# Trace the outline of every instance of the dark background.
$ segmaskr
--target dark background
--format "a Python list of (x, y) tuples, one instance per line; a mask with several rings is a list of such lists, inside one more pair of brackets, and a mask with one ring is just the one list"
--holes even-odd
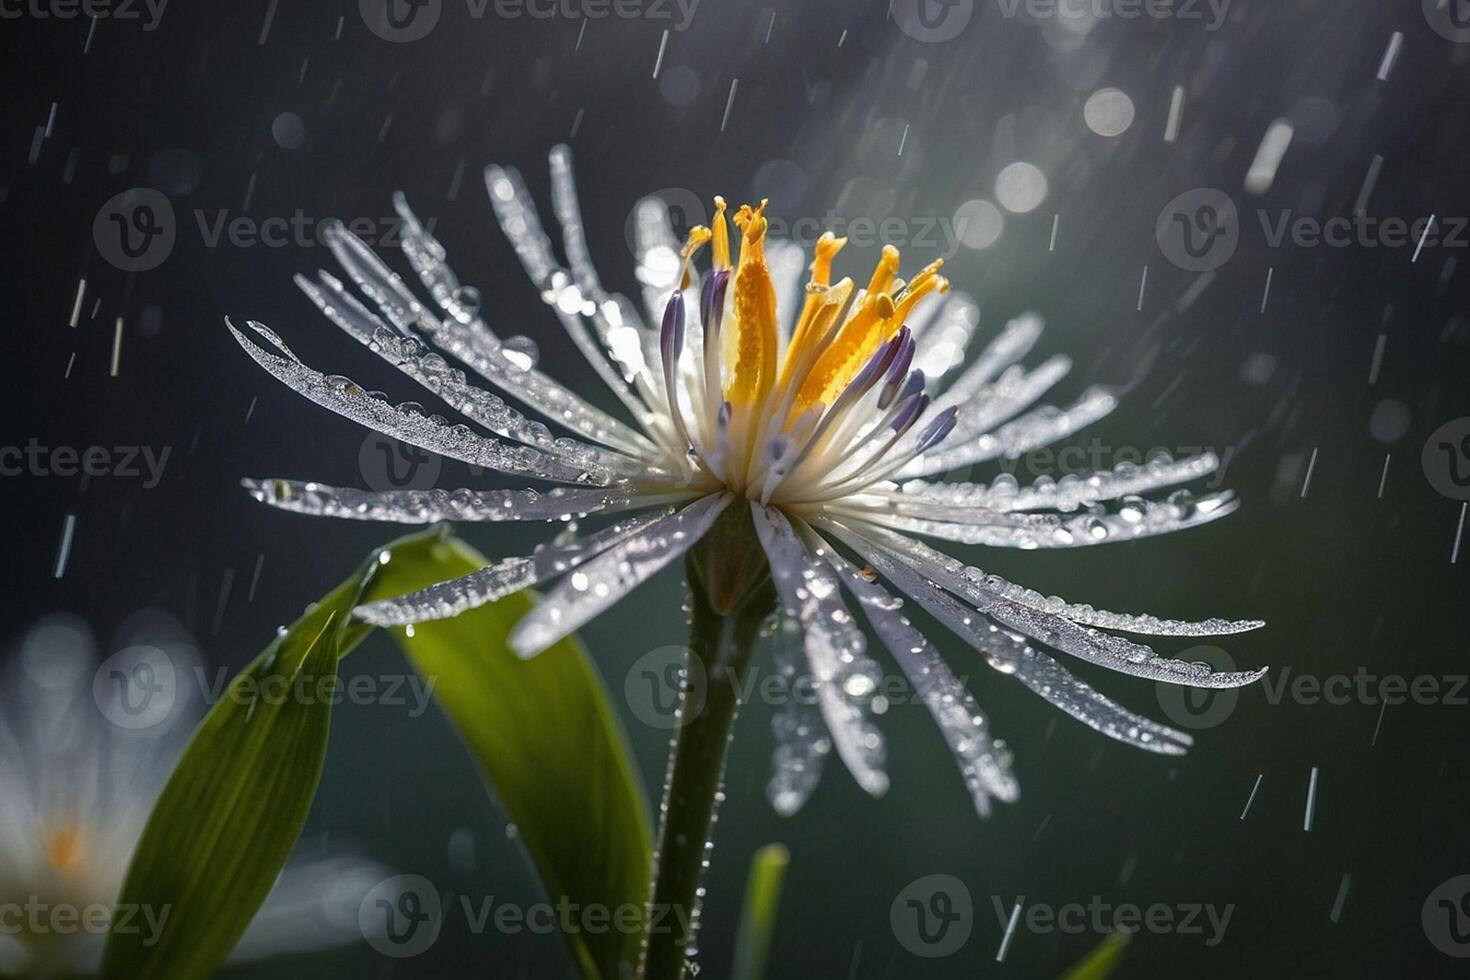
[[(1, 21), (0, 222), (4, 228), (5, 444), (171, 446), (164, 481), (5, 477), (5, 637), (58, 608), (84, 615), (104, 637), (134, 609), (157, 605), (183, 618), (217, 661), (237, 666), (396, 528), (309, 520), (256, 506), (236, 486), (240, 475), (282, 475), (359, 486), (362, 431), (307, 404), (250, 364), (221, 327), (224, 314), (268, 322), (310, 363), (412, 398), (411, 389), (318, 317), (288, 276), (329, 264), (324, 247), (207, 246), (195, 216), (386, 218), (399, 188), (435, 226), (498, 331), (533, 335), (553, 373), (595, 387), (493, 227), (478, 171), (489, 161), (519, 166), (545, 203), (545, 150), (570, 140), (594, 252), (608, 284), (636, 296), (623, 227), (635, 200), (660, 187), (772, 199), (785, 215), (948, 216), (966, 199), (992, 198), (996, 172), (1014, 159), (1034, 161), (1051, 181), (1048, 199), (983, 252), (960, 248), (946, 271), (982, 303), (982, 332), (1033, 309), (1051, 324), (1040, 350), (1076, 356), (1063, 398), (1094, 382), (1132, 386), (1123, 408), (1087, 433), (1111, 447), (1234, 447), (1226, 477), (1245, 505), (1228, 520), (1182, 536), (1066, 553), (968, 553), (969, 560), (1044, 591), (1118, 610), (1265, 618), (1268, 628), (1220, 643), (1237, 663), (1307, 674), (1465, 675), (1466, 557), (1450, 562), (1461, 505), (1431, 488), (1419, 460), (1428, 433), (1469, 411), (1464, 248), (1269, 246), (1253, 213), (1349, 214), (1374, 154), (1384, 157), (1369, 212), (1406, 219), (1470, 214), (1464, 167), (1470, 49), (1430, 31), (1418, 1), (1234, 2), (1220, 31), (1177, 20), (1105, 20), (1067, 51), (1047, 29), (978, 0), (969, 27), (947, 43), (920, 43), (898, 30), (882, 2), (766, 6), (705, 0), (687, 30), (670, 33), (659, 81), (651, 76), (666, 21), (475, 18), (453, 0), (427, 39), (395, 45), (370, 34), (353, 3), (170, 3), (156, 30), (103, 19), (84, 55), (88, 21), (27, 16)], [(770, 707), (753, 704), (739, 720), (700, 945), (707, 976), (725, 975), (748, 857), (759, 844), (782, 840), (793, 853), (770, 972), (776, 977), (1056, 977), (1100, 937), (1019, 931), (1002, 965), (995, 903), (1211, 903), (1235, 908), (1222, 944), (1179, 934), (1135, 936), (1119, 976), (1166, 977), (1449, 975), (1464, 969), (1425, 938), (1420, 906), (1441, 881), (1467, 872), (1467, 705), (1304, 704), (1254, 688), (1179, 761), (1137, 754), (1064, 719), (946, 638), (941, 646), (1016, 750), (1023, 800), (979, 822), (928, 715), (908, 706), (888, 713), (893, 791), (873, 802), (834, 764), (804, 812), (781, 820), (765, 802)], [(443, 718), (383, 705), (341, 708), (312, 829), (455, 892), (537, 902), (535, 880)], [(271, 964), (259, 976), (570, 976), (556, 937), (477, 934), (455, 919), (426, 955), (390, 962), (365, 946)], [(1196, 277), (1170, 266), (1154, 241), (1154, 221), (1171, 197), (1201, 185), (1226, 190), (1245, 214), (1239, 251), (1185, 313), (1174, 307)], [(670, 571), (583, 632), (621, 711), (624, 671), (642, 652), (683, 641), (679, 577)], [(161, 267), (130, 276), (94, 249), (91, 222), (108, 197), (137, 185), (169, 192), (178, 220), (178, 243)], [(974, 897), (974, 933), (955, 956), (921, 961), (895, 941), (888, 906), (909, 881), (938, 871), (958, 875)], [(1267, 125), (1282, 116), (1298, 127), (1271, 191), (1253, 199), (1241, 184)], [(1111, 140), (1088, 131), (1081, 106), (1101, 86), (1121, 87), (1138, 107), (1132, 128)], [(666, 737), (623, 711), (650, 793), (663, 773)], [(488, 554), (522, 554), (544, 528), (463, 528)], [(1127, 705), (1164, 718), (1152, 685), (1084, 673)], [(393, 649), (377, 638), (353, 662), (364, 674), (400, 671)], [(451, 865), (445, 843), (458, 827), (474, 833), (477, 871)], [(1161, 139), (1174, 85), (1189, 90), (1178, 142)], [(78, 516), (66, 575), (51, 575), (65, 514)], [(304, 123), (299, 149), (272, 137), (273, 120), (290, 111)], [(1315, 827), (1301, 829), (1310, 769), (1320, 769)], [(1387, 82), (1375, 77), (1393, 31), (1405, 41)], [(115, 316), (125, 321), (119, 377), (108, 376)], [(67, 326), (79, 276), (89, 281), (80, 324)], [(724, 133), (720, 126), (733, 77), (741, 81)], [(1352, 876), (1337, 922), (1329, 918), (1345, 874)], [(235, 582), (212, 634), (225, 576)], [(55, 101), (55, 128), (31, 155)], [(440, 486), (472, 479), (447, 465)], [(246, 587), (264, 554), (253, 602)]]

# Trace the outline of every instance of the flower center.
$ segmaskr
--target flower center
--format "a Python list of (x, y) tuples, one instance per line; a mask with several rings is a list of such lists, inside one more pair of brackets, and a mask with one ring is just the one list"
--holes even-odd
[[(741, 207), (727, 221), (725, 200), (716, 196), (712, 226), (692, 228), (682, 252), (682, 269), (664, 314), (661, 349), (671, 429), (697, 472), (752, 500), (795, 507), (850, 494), (894, 474), (905, 462), (937, 443), (953, 426), (954, 411), (941, 412), (916, 434), (909, 433), (929, 407), (922, 371), (910, 371), (915, 343), (905, 324), (917, 304), (929, 295), (949, 290), (938, 259), (906, 282), (899, 278), (900, 252), (886, 245), (865, 288), (858, 289), (848, 277), (831, 283), (832, 261), (847, 241), (825, 232), (815, 244), (802, 307), (788, 334), (778, 319), (776, 293), (766, 259), (767, 201)], [(706, 242), (712, 245), (712, 267), (703, 278), (699, 299), (702, 350), (685, 357), (685, 291), (692, 286), (691, 262)], [(738, 229), (739, 257), (732, 263), (730, 220)]]

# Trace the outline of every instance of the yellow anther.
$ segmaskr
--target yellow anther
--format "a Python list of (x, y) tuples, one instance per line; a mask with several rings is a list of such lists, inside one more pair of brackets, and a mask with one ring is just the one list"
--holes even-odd
[(775, 382), (777, 345), (776, 298), (764, 252), (764, 240), (767, 224), (764, 213), (767, 202), (763, 200), (757, 210), (743, 204), (734, 220), (743, 232), (739, 265), (734, 278), (733, 317), (738, 338), (735, 347), (735, 363), (726, 397), (734, 405), (748, 405), (761, 401)]
[(685, 243), (681, 251), (681, 272), (679, 281), (681, 290), (688, 289), (691, 284), (689, 265), (694, 256), (711, 238), (711, 230), (704, 226), (694, 226), (689, 232)]
[(814, 248), (814, 257), (811, 267), (811, 282), (822, 285), (830, 284), (831, 265), (834, 258), (849, 241), (846, 237), (838, 238), (829, 231), (822, 234), (817, 241)]
[(883, 326), (895, 310), (892, 298), (886, 293), (868, 294), (858, 310), (841, 329), (829, 347), (821, 355), (803, 382), (794, 404), (794, 410), (799, 414), (817, 402), (831, 403), (876, 349), (883, 338)]
[(949, 281), (936, 273), (942, 265), (944, 260), (938, 259), (920, 272), (906, 285), (900, 295), (888, 329), (885, 330), (885, 337), (890, 336), (898, 331), (919, 301), (934, 291), (942, 293), (949, 291)]
[(712, 258), (715, 269), (731, 269), (728, 223), (726, 217), (726, 203), (723, 197), (717, 195), (714, 199), (715, 207), (715, 213), (712, 223), (713, 254)]
[(891, 245), (884, 245), (882, 255), (876, 266), (867, 288), (867, 292), (872, 295), (887, 291), (894, 281), (900, 264), (900, 252)]

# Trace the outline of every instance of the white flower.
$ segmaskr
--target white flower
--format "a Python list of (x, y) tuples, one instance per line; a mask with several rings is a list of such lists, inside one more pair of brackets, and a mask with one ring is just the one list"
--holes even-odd
[[(161, 613), (135, 615), (120, 631), (119, 653), (128, 661), (172, 672), (164, 712), (144, 716), (147, 727), (135, 727), (124, 717), (103, 714), (113, 708), (110, 660), (99, 669), (92, 636), (85, 623), (70, 616), (48, 616), (27, 631), (17, 668), (0, 690), (0, 976), (53, 977), (96, 973), (113, 915), (148, 940), (167, 924), (169, 909), (119, 909), (117, 903), (128, 867), (153, 806), (200, 715), (199, 654), (179, 625)], [(325, 857), (291, 862), (232, 954), (232, 963), (359, 941), (358, 908), (366, 893), (389, 873), (373, 863), (348, 857)]]
[[(1071, 675), (1043, 647), (1148, 680), (1218, 688), (1249, 684), (1265, 672), (1213, 673), (1112, 633), (1201, 636), (1249, 630), (1259, 622), (1184, 622), (1109, 612), (1042, 595), (971, 568), (909, 535), (1004, 547), (1070, 548), (1164, 533), (1211, 521), (1235, 509), (1231, 493), (1148, 501), (1139, 496), (1210, 474), (1216, 458), (1167, 459), (1022, 487), (1004, 474), (988, 484), (935, 482), (935, 474), (1021, 453), (1066, 437), (1114, 408), (1112, 393), (1093, 387), (1068, 407), (1029, 407), (1067, 372), (1071, 362), (1059, 356), (1028, 370), (1019, 365), (1042, 329), (1035, 316), (1012, 321), (960, 372), (963, 351), (979, 320), (973, 301), (949, 291), (936, 262), (902, 282), (897, 249), (887, 248), (865, 289), (829, 273), (844, 240), (825, 235), (817, 242), (805, 291), (798, 292), (801, 250), (766, 238), (765, 204), (738, 209), (738, 257), (733, 262), (723, 200), (710, 228), (695, 228), (681, 249), (659, 204), (646, 201), (638, 214), (638, 269), (651, 328), (625, 297), (606, 292), (589, 258), (566, 147), (551, 153), (552, 196), (569, 268), (560, 264), (518, 173), (491, 166), (484, 176), (497, 219), (542, 297), (636, 424), (610, 415), (536, 368), (533, 343), (493, 333), (473, 287), (462, 286), (435, 240), (398, 195), (404, 252), (438, 308), (430, 307), (340, 224), (327, 229), (329, 248), (375, 311), (329, 273), (296, 282), (333, 322), (491, 435), (382, 397), (303, 365), (273, 332), (252, 321), (270, 351), (229, 327), (248, 353), (277, 378), (319, 404), (402, 442), (506, 474), (570, 486), (549, 490), (362, 491), (287, 480), (245, 481), (258, 500), (301, 513), (383, 521), (565, 521), (591, 514), (626, 514), (599, 531), (502, 560), (465, 577), (356, 610), (368, 622), (388, 626), (446, 617), (555, 577), (561, 580), (511, 634), (513, 648), (529, 657), (577, 629), (689, 549), (728, 507), (749, 507), (784, 608), (798, 619), (824, 726), (797, 719), (783, 725), (772, 798), (785, 813), (801, 805), (830, 746), (870, 793), (886, 790), (883, 740), (873, 723), (876, 668), (840, 592), (849, 592), (940, 724), (982, 815), (992, 799), (1017, 798), (1008, 754), (969, 693), (904, 614), (896, 589), (1030, 689), (1092, 728), (1147, 751), (1181, 754), (1191, 738), (1127, 710)], [(520, 408), (469, 381), (438, 352), (451, 356)], [(704, 244), (712, 245), (712, 268), (697, 282), (691, 261)], [(522, 407), (568, 434), (522, 415)]]

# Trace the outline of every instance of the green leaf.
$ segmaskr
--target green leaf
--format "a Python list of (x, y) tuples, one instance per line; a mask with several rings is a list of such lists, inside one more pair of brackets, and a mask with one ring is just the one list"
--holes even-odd
[(746, 887), (744, 904), (737, 937), (732, 980), (760, 980), (764, 977), (779, 904), (782, 883), (790, 858), (788, 849), (780, 844), (769, 844), (757, 851), (753, 858)]
[[(332, 697), (315, 697), (318, 683), (335, 683), (338, 659), (365, 637), (370, 629), (350, 621), (351, 609), (364, 600), (413, 588), (442, 574), (437, 570), (454, 555), (440, 530), (405, 537), (372, 556), (350, 579), (308, 610), (236, 677), (196, 730), (160, 796), (135, 853), (119, 898), (119, 911), (104, 954), (102, 976), (114, 980), (191, 980), (208, 976), (228, 956), (273, 885), (300, 832), (317, 789), (329, 732)], [(165, 923), (157, 936), (136, 926), (141, 916), (123, 920), (127, 909), (149, 910)], [(298, 681), (306, 686), (307, 697), (294, 696)]]
[[(567, 638), (529, 661), (519, 658), (505, 643), (512, 626), (536, 605), (532, 594), (519, 593), (453, 618), (392, 630), (419, 671), (434, 682), (435, 695), (486, 776), (509, 821), (517, 827), (553, 903), (571, 908), (569, 931), (561, 913), (557, 917), (574, 958), (586, 977), (617, 980), (635, 966), (648, 892), (651, 838), (643, 791), (630, 762), (623, 731), (610, 707), (600, 678), (576, 638)], [(486, 560), (460, 541), (453, 541), (454, 560), (436, 569), (442, 576), (466, 574), (484, 565)], [(580, 912), (596, 907), (601, 918), (582, 924)]]
[(1128, 933), (1109, 933), (1093, 951), (1063, 976), (1060, 980), (1105, 980), (1113, 974), (1130, 939)]

